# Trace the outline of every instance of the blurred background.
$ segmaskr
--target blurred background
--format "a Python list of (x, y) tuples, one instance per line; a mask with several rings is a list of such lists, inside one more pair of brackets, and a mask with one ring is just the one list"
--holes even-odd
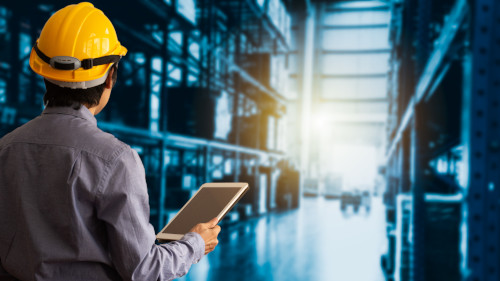
[[(139, 153), (146, 169), (151, 209), (151, 222), (158, 232), (204, 182), (241, 181), (250, 183), (250, 191), (223, 221), (219, 247), (180, 280), (470, 280), (500, 280), (499, 186), (500, 112), (500, 3), (495, 0), (388, 0), (384, 1), (256, 0), (140, 0), (115, 1), (95, 0), (94, 5), (104, 11), (114, 24), (121, 42), (130, 51), (120, 64), (117, 83), (109, 105), (98, 117), (98, 126), (127, 143)], [(28, 68), (29, 52), (50, 14), (72, 2), (59, 0), (0, 1), (0, 137), (40, 114), (43, 109), (44, 82)]]

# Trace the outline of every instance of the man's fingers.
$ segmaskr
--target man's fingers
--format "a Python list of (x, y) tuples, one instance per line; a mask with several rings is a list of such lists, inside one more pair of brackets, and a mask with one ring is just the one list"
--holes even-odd
[(212, 228), (216, 226), (218, 222), (218, 218), (216, 217), (214, 218), (208, 222), (206, 223), (208, 227), (208, 228)]
[(217, 225), (216, 226), (212, 228), (214, 232), (218, 235), (220, 233), (221, 229), (221, 227)]
[(216, 239), (214, 240), (213, 240), (205, 245), (205, 255), (213, 251), (218, 244), (220, 242)]
[(200, 224), (202, 227), (211, 229), (215, 227), (216, 225), (217, 227), (218, 219), (217, 217), (216, 217), (211, 220), (205, 223), (200, 223)]
[(216, 239), (212, 240), (210, 242), (206, 243), (205, 248), (208, 249), (212, 249), (216, 247), (218, 245), (219, 241)]
[(215, 225), (215, 227), (208, 230), (210, 233), (210, 238), (211, 240), (209, 241), (215, 241), (212, 239), (215, 239), (216, 240), (221, 230), (221, 227), (217, 225), (216, 227)]

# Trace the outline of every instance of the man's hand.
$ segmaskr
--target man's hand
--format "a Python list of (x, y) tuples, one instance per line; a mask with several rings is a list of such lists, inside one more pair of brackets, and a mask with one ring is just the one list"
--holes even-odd
[(214, 250), (218, 243), (217, 237), (221, 229), (217, 224), (218, 220), (219, 219), (215, 218), (206, 223), (202, 223), (198, 224), (191, 229), (190, 232), (195, 232), (201, 235), (201, 236), (205, 242), (205, 255), (209, 253)]

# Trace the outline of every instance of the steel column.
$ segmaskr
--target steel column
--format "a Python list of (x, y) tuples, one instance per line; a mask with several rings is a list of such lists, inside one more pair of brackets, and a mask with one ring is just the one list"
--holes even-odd
[(467, 224), (468, 229), (466, 270), (464, 274), (464, 280), (480, 281), (485, 280), (500, 280), (499, 268), (500, 260), (499, 254), (500, 242), (499, 220), (500, 174), (498, 170), (499, 160), (500, 134), (499, 130), (500, 117), (499, 98), (500, 82), (500, 56), (497, 50), (500, 46), (500, 2), (493, 0), (477, 0), (472, 3), (472, 41), (471, 60), (471, 91), (465, 94), (470, 103), (467, 117), (470, 121), (470, 125), (463, 130), (468, 130), (462, 134), (468, 137), (467, 144), (469, 174), (467, 189), (467, 212), (464, 212), (464, 220)]

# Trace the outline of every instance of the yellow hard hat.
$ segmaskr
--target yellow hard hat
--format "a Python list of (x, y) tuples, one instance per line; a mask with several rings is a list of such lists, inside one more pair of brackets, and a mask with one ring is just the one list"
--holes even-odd
[(113, 63), (117, 63), (127, 53), (127, 49), (119, 43), (116, 32), (112, 24), (102, 11), (96, 8), (91, 3), (83, 2), (76, 5), (69, 5), (53, 14), (46, 23), (30, 54), (30, 66), (34, 72), (44, 77), (50, 81), (64, 87), (77, 88), (88, 88), (104, 83), (108, 72)]

